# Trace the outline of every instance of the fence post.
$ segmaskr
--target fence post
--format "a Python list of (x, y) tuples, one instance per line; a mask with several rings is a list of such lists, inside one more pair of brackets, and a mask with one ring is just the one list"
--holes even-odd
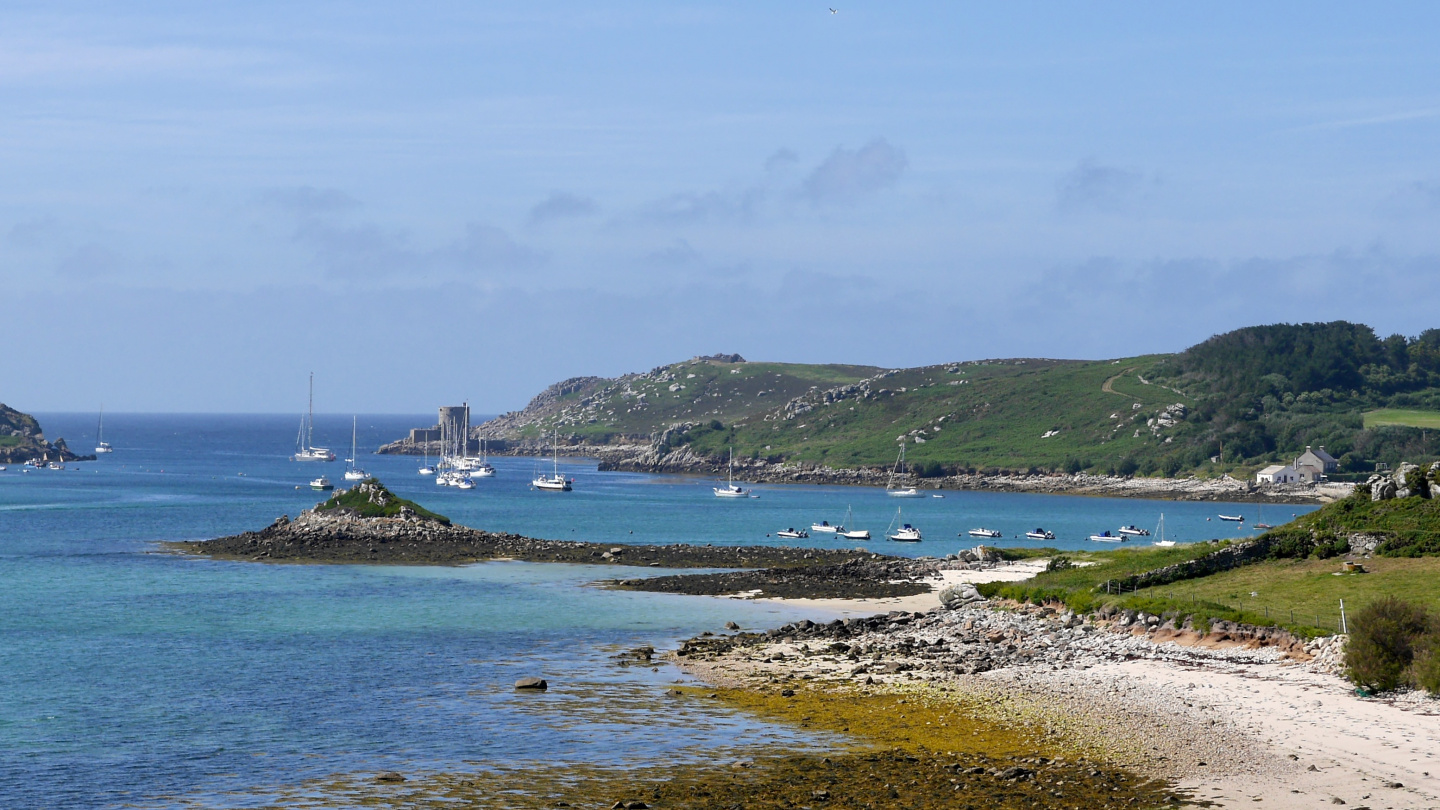
[(1346, 616), (1344, 603), (1343, 599), (1340, 599), (1341, 631), (1344, 634), (1348, 634), (1348, 624)]

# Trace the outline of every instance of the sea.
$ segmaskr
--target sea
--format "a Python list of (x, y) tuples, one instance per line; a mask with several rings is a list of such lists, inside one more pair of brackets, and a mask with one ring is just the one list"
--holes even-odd
[[(615, 574), (609, 567), (499, 562), (457, 567), (276, 565), (196, 559), (164, 551), (163, 541), (203, 539), (262, 528), (284, 513), (293, 517), (322, 498), (307, 482), (322, 473), (343, 488), (353, 422), (350, 415), (317, 415), (315, 441), (336, 451), (333, 463), (291, 463), (299, 417), (267, 415), (113, 414), (105, 416), (105, 437), (115, 452), (53, 472), (10, 465), (0, 475), (0, 808), (190, 808), (263, 806), (312, 781), (392, 770), (413, 774), (544, 763), (639, 764), (705, 759), (779, 744), (795, 751), (834, 743), (822, 734), (774, 726), (723, 707), (659, 699), (682, 675), (670, 667), (622, 666), (615, 656), (642, 644), (662, 648), (733, 621), (748, 629), (821, 616), (813, 609), (744, 600), (611, 591), (593, 584)], [(750, 499), (716, 499), (708, 478), (597, 471), (594, 460), (561, 457), (558, 472), (575, 480), (572, 493), (534, 492), (528, 483), (551, 459), (494, 457), (497, 475), (464, 492), (417, 474), (423, 458), (374, 455), (372, 449), (433, 421), (433, 416), (361, 415), (355, 463), (397, 493), (468, 526), (544, 538), (647, 544), (852, 546), (830, 534), (783, 541), (774, 532), (825, 520), (870, 529), (876, 539), (903, 521), (922, 529), (923, 543), (869, 542), (866, 547), (891, 554), (942, 556), (978, 544), (964, 532), (982, 526), (1005, 534), (990, 545), (1035, 546), (1022, 533), (1042, 526), (1058, 535), (1043, 544), (1066, 549), (1096, 548), (1086, 536), (1132, 524), (1154, 532), (1162, 513), (1167, 537), (1184, 542), (1248, 535), (1253, 521), (1281, 522), (1312, 507), (1176, 502), (962, 491), (900, 501), (875, 488), (757, 485)], [(40, 413), (46, 435), (84, 453), (96, 445), (94, 414)], [(544, 676), (552, 686), (543, 696), (514, 691), (513, 682), (525, 676)], [(1244, 524), (1221, 522), (1219, 514), (1245, 515)], [(656, 572), (627, 568), (627, 578)]]

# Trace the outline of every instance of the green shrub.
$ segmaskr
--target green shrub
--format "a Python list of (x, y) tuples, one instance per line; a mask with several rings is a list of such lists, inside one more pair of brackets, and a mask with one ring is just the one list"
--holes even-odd
[(1440, 696), (1440, 627), (1436, 627), (1416, 642), (1411, 674), (1411, 681), (1417, 687), (1425, 690), (1434, 696)]
[(1356, 685), (1378, 691), (1389, 691), (1408, 683), (1415, 657), (1414, 647), (1417, 640), (1429, 630), (1429, 618), (1424, 608), (1393, 597), (1386, 597), (1370, 604), (1357, 613), (1350, 622), (1351, 632), (1344, 659), (1346, 675)]

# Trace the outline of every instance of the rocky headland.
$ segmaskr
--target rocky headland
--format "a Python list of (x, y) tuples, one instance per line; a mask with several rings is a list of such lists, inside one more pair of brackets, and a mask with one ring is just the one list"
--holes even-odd
[(34, 459), (45, 461), (77, 461), (94, 460), (96, 456), (77, 454), (70, 450), (62, 437), (52, 442), (47, 441), (37, 419), (0, 403), (0, 463), (20, 463)]

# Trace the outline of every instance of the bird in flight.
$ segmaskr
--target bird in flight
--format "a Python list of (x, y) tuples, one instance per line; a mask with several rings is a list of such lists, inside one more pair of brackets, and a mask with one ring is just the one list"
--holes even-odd
[(838, 9), (831, 7), (833, 8), (829, 8), (829, 12), (833, 15), (834, 14), (838, 14)]

